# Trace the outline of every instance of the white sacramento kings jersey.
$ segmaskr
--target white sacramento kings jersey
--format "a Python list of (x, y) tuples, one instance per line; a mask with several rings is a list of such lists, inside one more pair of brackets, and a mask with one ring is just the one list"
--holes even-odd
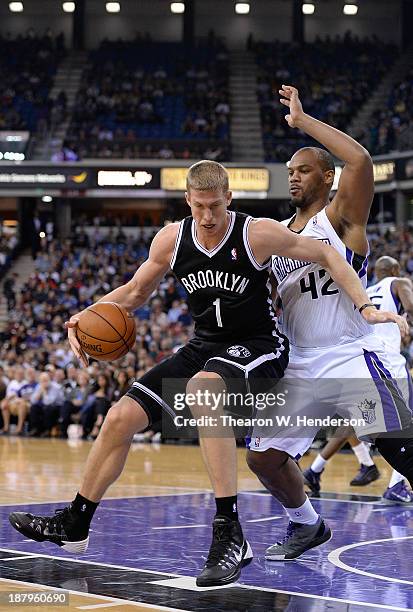
[[(400, 314), (402, 307), (397, 297), (393, 294), (391, 286), (393, 281), (399, 277), (386, 277), (376, 284), (369, 287), (367, 292), (371, 300), (379, 309)], [(397, 323), (382, 323), (374, 326), (374, 332), (379, 335), (385, 345), (386, 351), (390, 358), (397, 357), (399, 358), (400, 354), (401, 335)]]
[[(293, 346), (314, 348), (333, 346), (350, 342), (373, 332), (371, 326), (365, 322), (351, 300), (334, 282), (326, 270), (322, 269), (318, 264), (293, 260), (285, 257), (273, 256), (272, 269), (278, 284), (277, 290), (282, 304), (282, 315), (281, 320), (282, 330)], [(334, 247), (353, 267), (358, 274), (365, 287), (367, 283), (367, 258), (354, 253), (341, 240), (326, 215), (326, 208), (310, 219), (300, 234), (320, 240)], [(291, 219), (281, 222), (288, 227)]]

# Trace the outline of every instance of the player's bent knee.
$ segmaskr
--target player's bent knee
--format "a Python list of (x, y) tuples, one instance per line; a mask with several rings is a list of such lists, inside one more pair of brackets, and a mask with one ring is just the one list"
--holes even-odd
[(275, 472), (285, 464), (289, 460), (289, 455), (283, 451), (276, 449), (269, 449), (266, 451), (260, 452), (248, 450), (247, 455), (247, 464), (251, 471), (258, 476), (267, 473), (268, 471)]
[(132, 437), (136, 433), (143, 430), (148, 426), (149, 422), (148, 416), (142, 406), (136, 401), (126, 396), (124, 396), (110, 408), (105, 419), (101, 432), (110, 436)]
[(187, 394), (196, 393), (197, 391), (210, 390), (218, 390), (222, 391), (223, 388), (225, 388), (225, 383), (222, 377), (218, 374), (214, 372), (205, 371), (201, 371), (196, 374), (188, 381), (186, 389)]
[(203, 381), (210, 382), (214, 382), (216, 381), (225, 384), (223, 379), (220, 374), (214, 372), (206, 371), (200, 371), (193, 376), (188, 382), (188, 386), (198, 386), (202, 385)]
[(226, 387), (224, 380), (220, 375), (214, 372), (200, 371), (189, 380), (186, 387), (186, 391), (187, 395), (196, 397), (196, 404), (191, 401), (190, 409), (193, 416), (200, 416), (211, 410), (211, 394), (214, 395), (213, 405), (218, 409), (217, 400), (219, 403), (219, 396), (222, 395)]

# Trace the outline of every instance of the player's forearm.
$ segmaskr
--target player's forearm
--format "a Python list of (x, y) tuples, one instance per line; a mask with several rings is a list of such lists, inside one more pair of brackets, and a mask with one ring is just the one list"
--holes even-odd
[(348, 264), (344, 258), (340, 255), (330, 246), (327, 253), (323, 253), (323, 261), (319, 263), (327, 270), (337, 285), (348, 294), (354, 305), (358, 308), (371, 301), (368, 296), (367, 293), (354, 269)]
[(330, 151), (332, 155), (345, 162), (350, 163), (357, 160), (368, 161), (371, 159), (367, 150), (348, 135), (343, 132), (304, 113), (302, 117), (298, 122), (296, 127), (300, 129), (316, 140)]
[(402, 283), (399, 281), (394, 281), (392, 284), (392, 290), (396, 296), (400, 301), (404, 312), (409, 316), (410, 320), (413, 320), (413, 292), (410, 283), (406, 286), (404, 280)]
[(132, 311), (144, 304), (148, 299), (152, 291), (146, 291), (140, 287), (133, 280), (113, 290), (97, 301), (100, 302), (114, 302), (124, 307), (128, 311)]

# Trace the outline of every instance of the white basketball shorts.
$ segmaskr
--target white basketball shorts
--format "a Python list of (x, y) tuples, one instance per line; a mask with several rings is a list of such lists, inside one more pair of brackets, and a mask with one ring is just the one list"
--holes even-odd
[(337, 424), (329, 421), (337, 415), (338, 425), (352, 425), (359, 438), (371, 442), (379, 433), (400, 431), (409, 427), (412, 422), (412, 410), (409, 406), (409, 386), (412, 380), (408, 377), (403, 356), (394, 366), (387, 356), (382, 342), (374, 333), (350, 343), (336, 346), (317, 348), (307, 348), (291, 347), (290, 360), (284, 377), (277, 386), (277, 393), (285, 393), (285, 405), (265, 408), (258, 416), (264, 424), (256, 424), (253, 429), (249, 446), (250, 450), (260, 452), (272, 448), (284, 451), (297, 460), (307, 451), (319, 429), (325, 426)]

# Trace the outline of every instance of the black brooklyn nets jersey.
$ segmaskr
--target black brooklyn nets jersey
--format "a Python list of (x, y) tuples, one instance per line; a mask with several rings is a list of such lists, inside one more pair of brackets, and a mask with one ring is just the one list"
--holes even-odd
[(244, 214), (231, 211), (228, 229), (222, 240), (213, 250), (209, 251), (198, 242), (196, 232), (196, 224), (192, 217), (188, 217), (181, 221), (171, 264), (172, 269), (188, 293), (188, 306), (195, 322), (195, 335), (202, 339), (222, 342), (262, 335), (270, 335), (277, 336), (276, 320), (272, 305), (269, 278), (269, 263), (261, 266), (255, 259), (248, 241), (248, 227), (253, 218)]

